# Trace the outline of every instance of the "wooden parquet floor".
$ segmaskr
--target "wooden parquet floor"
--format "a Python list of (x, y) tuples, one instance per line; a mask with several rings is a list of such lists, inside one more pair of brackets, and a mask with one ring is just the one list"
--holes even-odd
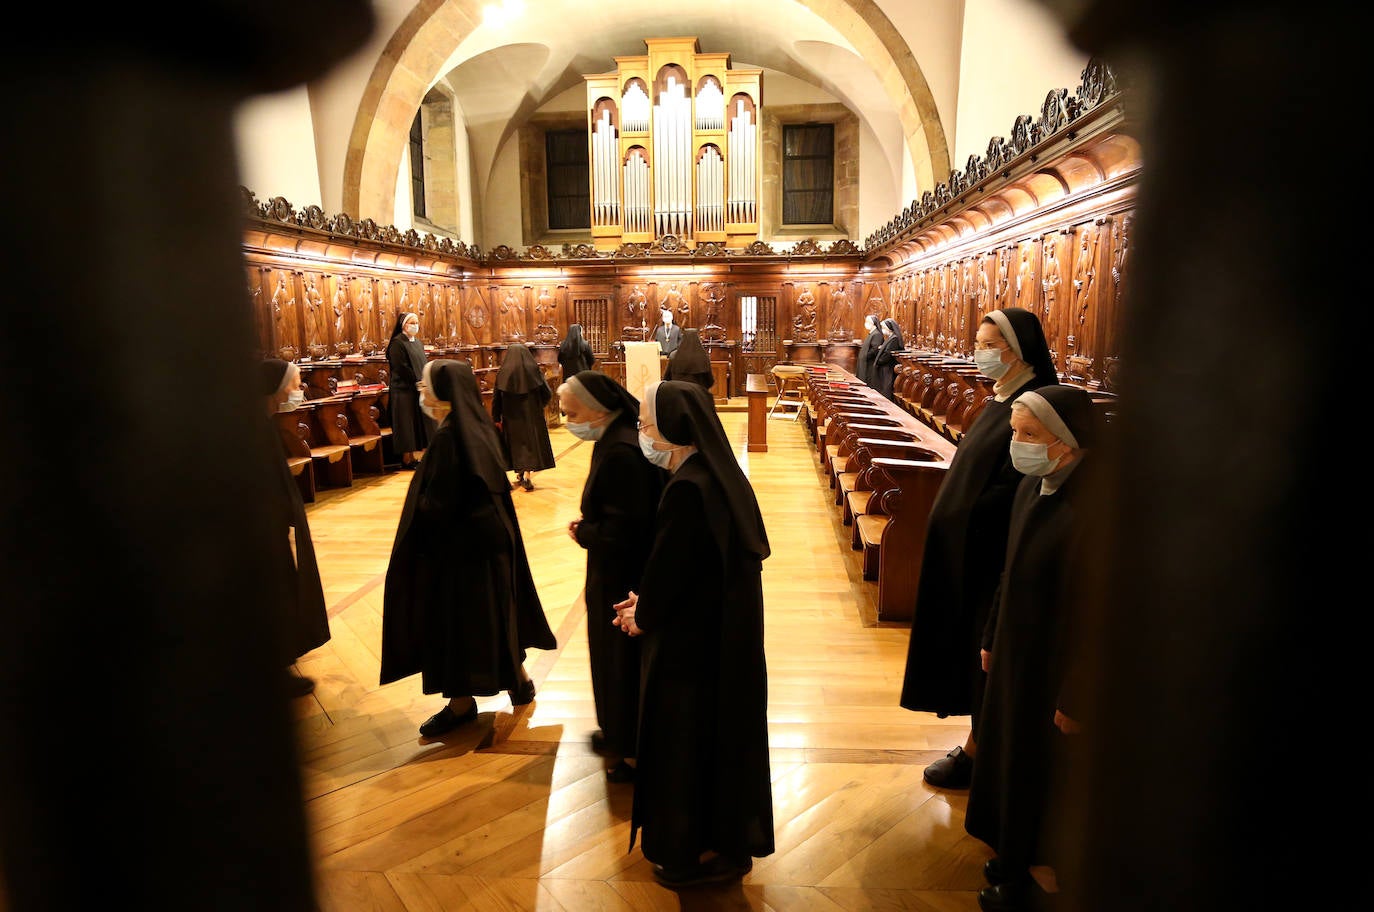
[(773, 549), (764, 567), (770, 739), (777, 849), (738, 884), (673, 893), (657, 884), (640, 850), (627, 851), (632, 785), (609, 783), (587, 740), (596, 725), (589, 682), (582, 589), (585, 554), (565, 533), (576, 514), (591, 448), (560, 427), (551, 431), (558, 468), (534, 475), (535, 490), (513, 492), (537, 586), (560, 647), (531, 653), (526, 663), (539, 688), (534, 704), (514, 708), (505, 696), (478, 698), (479, 720), (439, 740), (422, 739), (416, 728), (444, 702), (420, 692), (418, 677), (378, 687), (382, 582), (410, 472), (356, 480), (353, 488), (324, 490), (308, 510), (331, 617), (332, 639), (298, 664), (319, 682), (314, 696), (296, 701), (321, 912), (451, 912), (455, 910), (715, 910), (972, 912), (989, 849), (962, 829), (966, 792), (942, 792), (923, 783), (922, 768), (964, 740), (968, 720), (908, 712), (898, 705), (909, 627), (873, 622), (874, 583), (865, 582), (802, 422), (770, 420), (767, 453), (745, 452), (745, 412), (723, 407), (720, 415), (758, 495)]

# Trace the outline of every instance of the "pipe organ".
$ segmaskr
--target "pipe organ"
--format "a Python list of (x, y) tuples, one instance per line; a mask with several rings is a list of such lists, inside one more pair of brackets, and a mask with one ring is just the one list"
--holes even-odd
[(706, 242), (741, 248), (758, 238), (758, 202), (760, 194), (759, 113), (761, 102), (761, 69), (731, 69), (728, 54), (701, 54), (697, 38), (646, 39), (647, 55), (616, 58), (616, 72), (583, 76), (588, 90), (588, 124), (593, 239), (598, 250), (614, 250), (624, 243), (650, 244), (670, 236), (687, 248)]

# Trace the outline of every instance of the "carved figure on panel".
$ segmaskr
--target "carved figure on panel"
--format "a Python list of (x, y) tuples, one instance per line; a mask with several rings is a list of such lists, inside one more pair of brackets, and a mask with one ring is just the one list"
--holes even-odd
[(276, 337), (281, 343), (278, 349), (278, 355), (282, 360), (294, 361), (299, 353), (296, 347), (289, 342), (296, 335), (293, 314), (295, 302), (287, 287), (286, 280), (287, 273), (279, 271), (277, 284), (272, 296), (271, 303), (273, 320), (276, 331)]
[(1088, 226), (1081, 231), (1079, 247), (1075, 256), (1073, 282), (1073, 321), (1067, 347), (1071, 353), (1078, 350), (1078, 339), (1086, 322), (1088, 310), (1093, 294), (1095, 282), (1095, 264), (1098, 242), (1098, 230), (1096, 226)]
[(847, 340), (851, 337), (849, 326), (852, 316), (852, 308), (846, 286), (842, 283), (835, 286), (831, 299), (831, 314), (829, 338), (836, 341)]
[(499, 308), (501, 340), (507, 342), (518, 341), (524, 338), (525, 310), (517, 289), (511, 288), (506, 291)]
[(446, 304), (444, 312), (444, 319), (449, 347), (457, 348), (461, 343), (461, 336), (459, 324), (459, 315), (461, 304), (461, 295), (460, 288), (456, 286), (448, 286), (446, 290)]
[(717, 283), (709, 283), (701, 285), (700, 292), (704, 304), (705, 318), (705, 325), (701, 331), (700, 336), (701, 340), (711, 342), (724, 340), (726, 334), (724, 327), (720, 324), (721, 312), (724, 303), (725, 293), (723, 286)]
[(1007, 305), (1008, 295), (1010, 284), (1010, 275), (1011, 251), (1010, 247), (1002, 247), (997, 252), (997, 272), (994, 290), (994, 309), (999, 309)]
[(371, 284), (371, 278), (362, 278), (358, 290), (360, 301), (359, 311), (360, 315), (360, 349), (364, 354), (371, 355), (376, 351), (377, 345), (373, 338), (373, 330), (376, 324), (375, 304)]
[(1119, 313), (1123, 289), (1129, 250), (1131, 220), (1129, 216), (1124, 216), (1113, 223), (1114, 242), (1113, 249), (1113, 261), (1111, 269), (1113, 291), (1114, 313)]
[(977, 264), (977, 277), (976, 290), (974, 295), (976, 323), (991, 310), (989, 298), (990, 292), (986, 257), (982, 257)]
[(659, 305), (661, 310), (665, 310), (673, 313), (674, 319), (681, 327), (685, 328), (689, 325), (690, 311), (690, 304), (681, 292), (677, 283), (673, 283), (668, 288), (663, 299)]
[(333, 299), (335, 352), (340, 355), (352, 354), (354, 348), (353, 338), (355, 334), (353, 306), (348, 296), (347, 281), (345, 277), (338, 279)]
[(1033, 244), (1025, 243), (1020, 246), (1020, 265), (1017, 280), (1017, 305), (1025, 309), (1034, 311), (1036, 307), (1034, 280)]
[(1060, 340), (1061, 318), (1063, 305), (1059, 298), (1059, 292), (1062, 279), (1059, 273), (1059, 263), (1057, 257), (1057, 237), (1051, 234), (1046, 236), (1043, 242), (1043, 257), (1042, 280), (1043, 296), (1041, 313), (1047, 339), (1052, 355), (1058, 355), (1058, 345)]
[(793, 319), (794, 329), (794, 340), (801, 342), (817, 342), (817, 331), (816, 327), (817, 317), (816, 300), (809, 287), (802, 285), (802, 289), (796, 301), (797, 312)]
[(535, 311), (535, 341), (539, 343), (552, 343), (558, 341), (558, 332), (556, 324), (556, 303), (553, 295), (546, 287), (540, 289), (536, 298)]
[(322, 339), (321, 318), (323, 307), (323, 296), (319, 290), (313, 274), (306, 274), (305, 306), (306, 320), (306, 349), (313, 359), (321, 359), (327, 356), (329, 349)]
[(644, 341), (647, 337), (648, 331), (646, 309), (647, 311), (647, 297), (642, 287), (635, 284), (631, 289), (626, 300), (627, 321), (622, 330), (622, 338), (627, 341)]

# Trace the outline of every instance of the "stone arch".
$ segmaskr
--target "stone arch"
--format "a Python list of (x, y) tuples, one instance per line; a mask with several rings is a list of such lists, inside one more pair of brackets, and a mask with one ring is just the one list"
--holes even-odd
[[(357, 219), (370, 218), (389, 224), (393, 218), (396, 175), (414, 112), (452, 50), (482, 22), (481, 3), (476, 0), (420, 0), (388, 41), (370, 77), (351, 132), (344, 168), (342, 195), (343, 211)], [(896, 28), (873, 0), (796, 0), (848, 37), (865, 60), (876, 61), (875, 71), (897, 111), (913, 163), (918, 188), (934, 188), (950, 171), (948, 144), (934, 98), (912, 52)]]

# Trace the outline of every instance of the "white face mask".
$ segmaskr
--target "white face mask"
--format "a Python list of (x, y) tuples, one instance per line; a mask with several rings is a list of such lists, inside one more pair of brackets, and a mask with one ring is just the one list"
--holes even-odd
[(408, 323), (403, 326), (403, 330), (407, 337), (413, 340), (418, 333), (419, 325), (414, 323)]
[(566, 425), (570, 433), (582, 440), (593, 441), (599, 440), (602, 436), (605, 429), (605, 425), (595, 426), (589, 422), (582, 423), (569, 421)]
[(665, 326), (670, 325), (673, 321), (671, 313), (665, 311), (662, 316), (662, 321)]
[(656, 441), (641, 430), (639, 434), (639, 442), (641, 450), (646, 459), (656, 466), (667, 469), (671, 460), (672, 450), (658, 450), (654, 448)]
[(1039, 444), (1012, 440), (1010, 444), (1010, 454), (1014, 468), (1023, 475), (1044, 476), (1052, 474), (1059, 465), (1061, 457), (1049, 458), (1047, 454), (1049, 444)]
[(973, 359), (981, 373), (990, 378), (996, 380), (1005, 375), (1011, 366), (1001, 360), (1002, 350), (974, 350)]
[(301, 406), (305, 400), (305, 393), (303, 389), (298, 389), (290, 392), (286, 400), (278, 405), (279, 412), (287, 412), (295, 410)]
[(437, 422), (441, 422), (451, 411), (451, 406), (446, 403), (440, 403), (433, 405), (428, 404), (422, 397), (421, 404), (421, 408), (424, 414)]

